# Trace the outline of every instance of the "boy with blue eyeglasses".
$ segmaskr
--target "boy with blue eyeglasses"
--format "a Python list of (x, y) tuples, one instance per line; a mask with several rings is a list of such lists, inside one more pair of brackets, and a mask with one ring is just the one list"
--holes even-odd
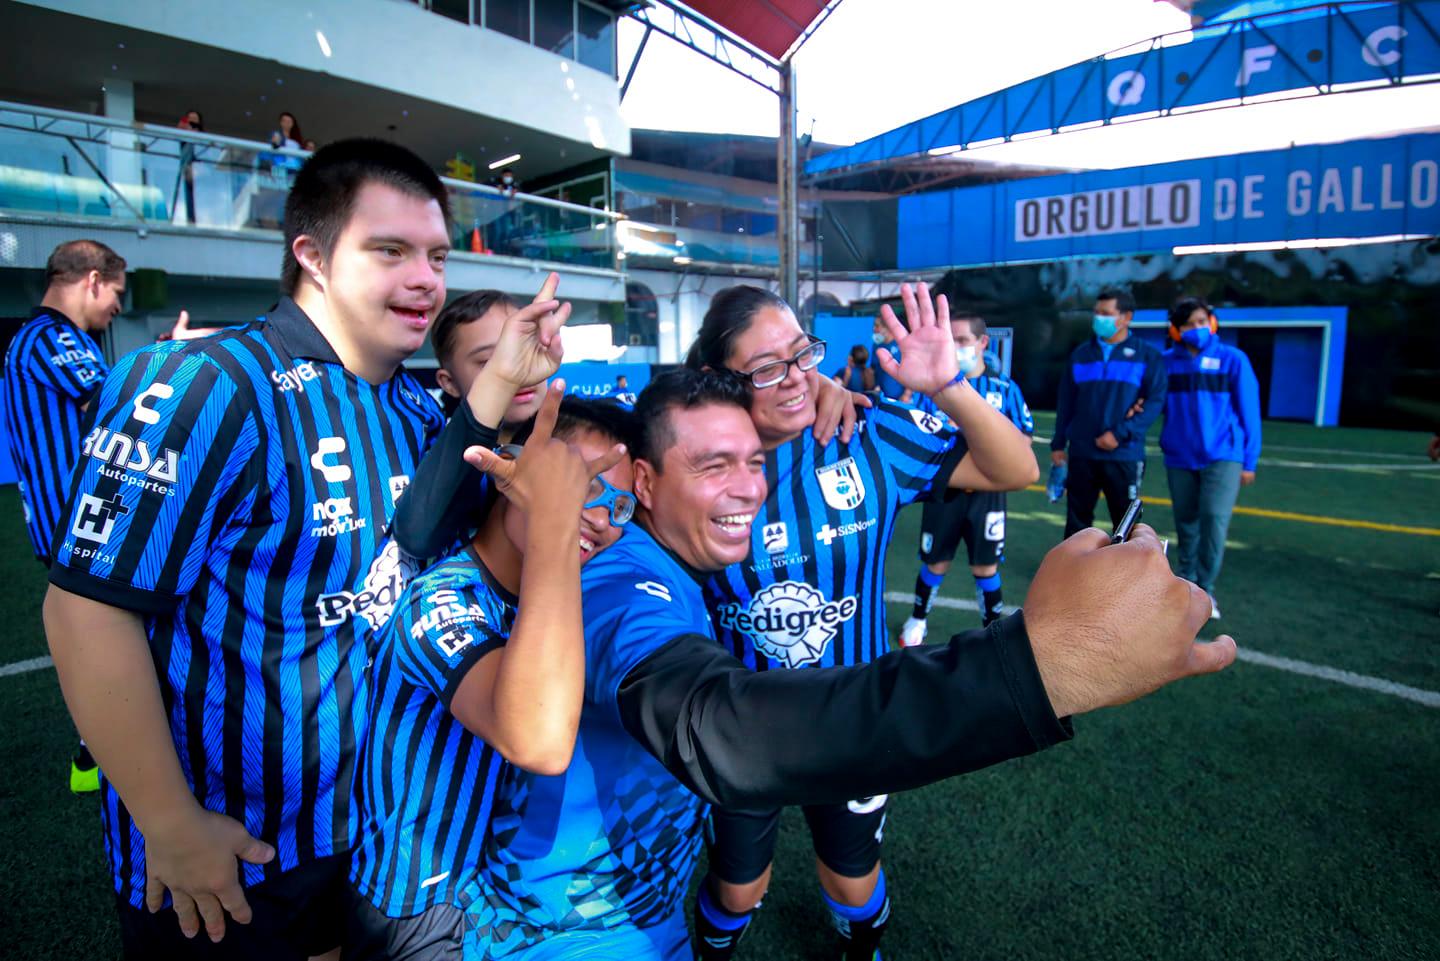
[(1066, 537), (1092, 525), (1097, 499), (1103, 490), (1113, 525), (1118, 523), (1130, 500), (1138, 496), (1143, 478), (1145, 459), (1145, 435), (1163, 407), (1166, 389), (1165, 365), (1159, 350), (1128, 334), (1136, 303), (1127, 291), (1106, 288), (1097, 296), (1092, 321), (1093, 337), (1074, 348), (1060, 385), (1055, 431), (1051, 444), (1052, 465), (1068, 464)]
[(1174, 346), (1164, 354), (1168, 383), (1161, 442), (1178, 534), (1178, 576), (1197, 584), (1210, 595), (1212, 620), (1221, 617), (1213, 592), (1223, 558), (1225, 539), (1239, 488), (1254, 482), (1261, 444), (1259, 384), (1246, 354), (1219, 341), (1213, 312), (1202, 298), (1188, 297), (1177, 302), (1168, 316)]

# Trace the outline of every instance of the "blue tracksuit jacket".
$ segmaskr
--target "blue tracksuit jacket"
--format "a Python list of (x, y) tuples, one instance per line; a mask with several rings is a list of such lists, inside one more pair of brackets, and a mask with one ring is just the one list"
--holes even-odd
[(1258, 382), (1246, 354), (1213, 338), (1202, 351), (1192, 356), (1186, 347), (1178, 344), (1163, 354), (1168, 378), (1164, 423), (1160, 440), (1166, 466), (1197, 471), (1216, 461), (1238, 461), (1246, 471), (1255, 471), (1261, 447), (1260, 395)]
[[(1056, 425), (1051, 450), (1064, 450), (1068, 444), (1070, 457), (1117, 461), (1142, 461), (1145, 456), (1145, 433), (1163, 409), (1166, 391), (1165, 362), (1159, 350), (1134, 336), (1114, 345), (1107, 361), (1098, 340), (1093, 336), (1073, 351), (1059, 390)], [(1108, 452), (1095, 446), (1094, 439), (1107, 431), (1112, 431), (1121, 446)], [(1128, 420), (1125, 413), (1142, 397), (1146, 400), (1143, 411)]]

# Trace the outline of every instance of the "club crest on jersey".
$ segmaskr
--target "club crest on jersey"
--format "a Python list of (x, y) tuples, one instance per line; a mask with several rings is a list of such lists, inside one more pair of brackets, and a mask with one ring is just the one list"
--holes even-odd
[(1003, 394), (997, 391), (987, 391), (984, 398), (991, 407), (998, 411), (1003, 410)]
[(1203, 370), (1219, 370), (1221, 367), (1221, 359), (1218, 357), (1201, 357), (1199, 366)]
[(339, 626), (355, 614), (367, 620), (372, 631), (377, 631), (387, 623), (406, 584), (419, 568), (414, 558), (400, 550), (398, 545), (392, 538), (372, 563), (358, 592), (343, 590), (318, 596), (316, 602), (319, 623), (326, 627)]
[(816, 470), (815, 475), (820, 485), (825, 502), (831, 507), (838, 510), (854, 510), (864, 501), (866, 491), (858, 466), (853, 458), (848, 457), (836, 463), (824, 466)]
[(788, 527), (783, 521), (770, 524), (764, 525), (762, 529), (762, 541), (765, 551), (770, 554), (783, 553), (789, 548)]
[(769, 585), (757, 593), (743, 609), (739, 603), (723, 604), (718, 609), (720, 624), (725, 628), (743, 633), (750, 637), (757, 651), (792, 668), (819, 661), (844, 622), (852, 620), (859, 608), (857, 597), (848, 596), (836, 601), (827, 601), (822, 593), (811, 585), (794, 581), (785, 581)]

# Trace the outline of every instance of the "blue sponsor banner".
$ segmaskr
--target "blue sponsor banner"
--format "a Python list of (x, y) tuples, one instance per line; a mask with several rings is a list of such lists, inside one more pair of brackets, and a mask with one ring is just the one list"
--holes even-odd
[(579, 362), (561, 365), (556, 376), (565, 380), (567, 394), (596, 398), (613, 397), (616, 392), (616, 377), (623, 375), (627, 378), (626, 393), (637, 396), (650, 380), (651, 368), (650, 364), (610, 364), (598, 362)]
[(1394, 84), (1440, 72), (1440, 0), (1412, 0), (1408, 2), (1350, 2), (1266, 15), (1197, 28), (1184, 43), (1156, 42), (1143, 52), (1083, 62), (965, 103), (849, 147), (823, 154), (806, 163), (806, 173), (812, 175), (857, 165), (954, 148), (1039, 131), (1194, 108), (1244, 98), (1284, 93), (1317, 94), (1342, 84)]
[(1080, 256), (1165, 250), (1181, 246), (1405, 235), (1440, 236), (1440, 133), (1392, 137), (1034, 179), (899, 198), (898, 265), (903, 269), (1051, 260)]

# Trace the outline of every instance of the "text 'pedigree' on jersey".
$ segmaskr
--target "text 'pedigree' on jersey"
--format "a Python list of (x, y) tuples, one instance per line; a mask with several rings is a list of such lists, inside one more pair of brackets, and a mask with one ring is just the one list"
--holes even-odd
[(722, 627), (748, 634), (757, 650), (791, 668), (819, 661), (843, 623), (852, 619), (860, 609), (856, 596), (848, 596), (836, 601), (827, 601), (823, 594), (811, 585), (795, 581), (786, 581), (769, 585), (755, 595), (744, 608), (734, 602), (720, 605), (717, 611)]

